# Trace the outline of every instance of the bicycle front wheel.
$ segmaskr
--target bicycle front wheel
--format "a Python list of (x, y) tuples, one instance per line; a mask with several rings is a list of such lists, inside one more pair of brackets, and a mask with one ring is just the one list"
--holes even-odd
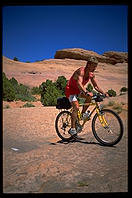
[(118, 143), (121, 139), (123, 135), (123, 124), (121, 119), (118, 114), (113, 111), (109, 109), (103, 109), (102, 111), (101, 109), (101, 114), (100, 116), (96, 113), (94, 117), (93, 116), (92, 125), (92, 130), (95, 137), (101, 144), (109, 146), (112, 146)]
[(56, 131), (59, 137), (64, 141), (68, 141), (72, 139), (71, 135), (68, 133), (68, 132), (71, 127), (71, 113), (68, 111), (61, 111), (57, 116), (55, 121), (55, 125)]

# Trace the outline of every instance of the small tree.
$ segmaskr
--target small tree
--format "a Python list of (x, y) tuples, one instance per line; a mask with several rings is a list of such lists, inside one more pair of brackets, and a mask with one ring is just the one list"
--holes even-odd
[(14, 60), (15, 61), (19, 61), (17, 57), (14, 57), (13, 61)]
[(108, 94), (109, 94), (114, 97), (116, 96), (116, 91), (112, 90), (114, 89), (109, 89), (111, 90), (108, 90)]
[(62, 96), (61, 95), (61, 94), (54, 85), (51, 86), (50, 84), (46, 89), (45, 93), (44, 93), (42, 98), (41, 96), (41, 103), (46, 106), (52, 106), (56, 105), (57, 101), (57, 98)]
[(41, 92), (40, 87), (36, 87), (38, 86), (34, 87), (31, 89), (31, 94), (33, 95), (37, 95), (38, 93), (38, 96)]
[(13, 86), (18, 86), (18, 84), (17, 80), (13, 77), (9, 80), (10, 82)]
[(13, 86), (6, 76), (4, 72), (3, 75), (3, 100), (7, 101), (11, 101), (15, 100), (15, 90)]
[(63, 95), (64, 93), (65, 95), (65, 88), (67, 83), (67, 79), (63, 76), (59, 76), (55, 83), (55, 84), (58, 90), (59, 89)]
[(64, 96), (65, 89), (67, 81), (65, 77), (63, 76), (59, 76), (56, 82), (52, 82), (51, 80), (46, 80), (46, 82), (44, 82), (40, 85), (39, 90), (40, 88), (41, 98), (41, 103), (46, 106), (51, 106), (56, 105), (57, 101), (57, 98), (60, 97)]
[(120, 90), (120, 92), (124, 92), (128, 91), (128, 88), (124, 87), (123, 86)]
[(44, 94), (45, 93), (48, 86), (52, 86), (52, 84), (53, 84), (51, 80), (46, 80), (46, 82), (43, 82), (39, 87), (41, 95), (42, 98)]

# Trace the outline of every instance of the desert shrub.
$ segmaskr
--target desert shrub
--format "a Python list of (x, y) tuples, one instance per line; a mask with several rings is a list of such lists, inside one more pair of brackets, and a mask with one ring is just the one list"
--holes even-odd
[(40, 88), (41, 98), (41, 103), (45, 106), (52, 106), (56, 105), (57, 101), (57, 98), (60, 97), (64, 96), (66, 84), (67, 82), (66, 78), (63, 76), (59, 76), (57, 80), (55, 81), (57, 82), (52, 82), (51, 80), (47, 79), (46, 82), (44, 82), (40, 85), (39, 90)]
[(40, 85), (39, 89), (40, 87), (40, 93), (43, 94), (45, 93), (48, 86), (52, 86), (53, 84), (54, 83), (50, 80), (46, 80), (46, 82), (44, 82)]
[(90, 82), (87, 86), (86, 90), (89, 92), (92, 92), (93, 91), (93, 87)]
[(15, 61), (19, 61), (17, 57), (14, 57), (13, 60)]
[(7, 104), (4, 108), (5, 109), (9, 109), (11, 107)]
[(32, 101), (36, 101), (36, 98), (31, 95), (31, 96), (28, 95), (16, 94), (16, 100), (20, 100), (24, 102), (27, 101), (31, 102)]
[(42, 104), (44, 103), (42, 102), (44, 97), (44, 95), (46, 92), (48, 86), (52, 86), (53, 84), (51, 80), (46, 80), (46, 82), (43, 82), (39, 87), (41, 96), (41, 100)]
[(31, 103), (26, 103), (21, 107), (36, 107)]
[(46, 106), (52, 106), (56, 105), (57, 101), (57, 98), (62, 96), (60, 92), (55, 86), (56, 85), (50, 85), (48, 86), (47, 86), (46, 90), (43, 95), (41, 93), (41, 103)]
[(78, 184), (79, 187), (82, 187), (90, 185), (85, 181), (79, 181)]
[(116, 96), (116, 91), (112, 90), (114, 89), (109, 89), (111, 90), (108, 90), (108, 94), (109, 94), (114, 97)]
[(32, 102), (30, 101), (36, 101), (36, 98), (33, 96), (32, 95), (29, 87), (25, 85), (21, 84), (19, 84), (16, 88), (16, 100), (28, 101)]
[(34, 87), (31, 89), (31, 94), (33, 95), (37, 95), (41, 94), (41, 92), (40, 87), (36, 87), (38, 86)]
[(108, 106), (113, 106), (115, 103), (115, 101), (109, 101), (108, 104)]
[(3, 73), (3, 100), (6, 101), (11, 101), (15, 100), (15, 90), (13, 86), (6, 76), (4, 72)]
[(58, 90), (61, 90), (59, 91), (63, 94), (65, 94), (65, 88), (67, 83), (67, 79), (63, 76), (59, 76), (55, 83), (55, 87), (56, 86)]
[(128, 91), (128, 88), (124, 87), (123, 86), (120, 90), (121, 93), (124, 92)]
[(86, 90), (89, 92), (92, 92), (94, 94), (98, 93), (96, 92), (90, 82), (87, 86)]
[(8, 101), (20, 100), (25, 101), (36, 101), (36, 98), (33, 96), (32, 95), (30, 88), (28, 86), (21, 84), (20, 85), (14, 77), (9, 80), (8, 79), (5, 74), (4, 72), (3, 74), (3, 100)]
[(17, 80), (13, 77), (9, 80), (10, 82), (13, 86), (18, 86), (18, 84)]
[(115, 104), (113, 107), (114, 111), (115, 109), (118, 114), (122, 112), (122, 106), (119, 104)]

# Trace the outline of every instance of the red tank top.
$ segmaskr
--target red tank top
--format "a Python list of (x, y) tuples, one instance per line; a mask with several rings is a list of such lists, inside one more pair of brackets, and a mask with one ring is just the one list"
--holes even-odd
[[(70, 95), (80, 94), (80, 89), (78, 88), (77, 81), (74, 79), (73, 78), (72, 76), (69, 81), (67, 83), (65, 90), (65, 94), (68, 99)], [(89, 72), (89, 75), (87, 80), (86, 81), (83, 77), (83, 83), (82, 81), (83, 87), (89, 80), (90, 79), (93, 77), (93, 73), (91, 72)]]

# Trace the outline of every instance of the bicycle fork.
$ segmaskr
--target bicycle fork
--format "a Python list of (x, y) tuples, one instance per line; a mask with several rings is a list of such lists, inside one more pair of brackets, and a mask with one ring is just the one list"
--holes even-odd
[(101, 111), (99, 108), (96, 108), (96, 111), (100, 122), (105, 129), (108, 129), (108, 124), (104, 116), (104, 113), (102, 112)]

